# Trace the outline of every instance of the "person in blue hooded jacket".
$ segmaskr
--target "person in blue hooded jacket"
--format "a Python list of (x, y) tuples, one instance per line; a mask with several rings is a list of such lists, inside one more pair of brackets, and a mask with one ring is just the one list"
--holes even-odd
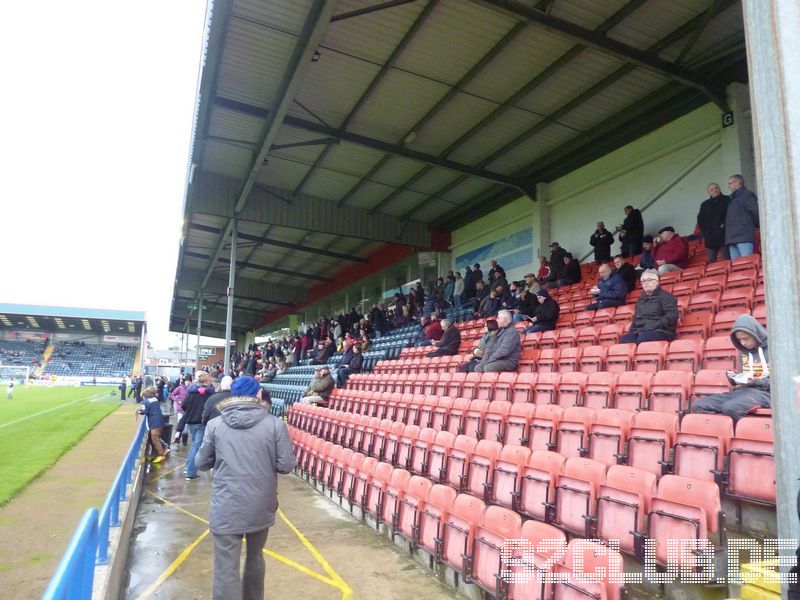
[(599, 273), (600, 277), (596, 286), (591, 289), (591, 292), (594, 302), (586, 306), (584, 310), (590, 311), (599, 309), (616, 307), (624, 304), (628, 291), (627, 285), (621, 274), (607, 264), (601, 264), (599, 268)]
[(692, 412), (707, 414), (723, 414), (731, 417), (735, 422), (760, 408), (767, 408), (771, 407), (770, 382), (770, 372), (768, 362), (768, 341), (766, 329), (750, 314), (741, 314), (735, 321), (730, 334), (734, 346), (739, 350), (740, 368), (738, 373), (729, 371), (728, 376), (735, 388), (729, 392), (701, 397), (692, 403)]
[(163, 432), (163, 428), (167, 422), (167, 418), (162, 414), (160, 403), (157, 396), (158, 392), (156, 386), (149, 386), (142, 392), (142, 405), (139, 409), (139, 413), (145, 416), (152, 450), (151, 459), (155, 464), (165, 460), (169, 450), (162, 442), (161, 437)]

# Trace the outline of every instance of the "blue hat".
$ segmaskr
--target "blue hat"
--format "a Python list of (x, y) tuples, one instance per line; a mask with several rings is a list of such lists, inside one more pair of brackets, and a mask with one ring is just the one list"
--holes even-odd
[(544, 288), (540, 288), (540, 290), (536, 292), (536, 295), (541, 296), (545, 298), (549, 298), (550, 296), (549, 292)]
[(251, 376), (241, 376), (234, 380), (231, 386), (231, 396), (248, 396), (255, 397), (261, 388), (259, 383)]

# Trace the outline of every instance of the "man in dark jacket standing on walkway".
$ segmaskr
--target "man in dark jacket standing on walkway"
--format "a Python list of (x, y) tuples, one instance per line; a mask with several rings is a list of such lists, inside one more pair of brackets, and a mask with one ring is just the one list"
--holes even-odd
[[(277, 473), (289, 474), (295, 466), (295, 456), (286, 426), (282, 420), (271, 415), (268, 408), (261, 401), (262, 390), (254, 377), (245, 376), (235, 379), (231, 390), (232, 396), (221, 404), (221, 417), (209, 422), (200, 451), (196, 458), (196, 469), (205, 471), (214, 468), (209, 524), (214, 543), (213, 600), (260, 600), (264, 599), (265, 565), (262, 551), (278, 508)], [(243, 576), (240, 576), (240, 557), (243, 537), (246, 541), (246, 555)]]
[(677, 305), (677, 299), (670, 293), (659, 287), (659, 277), (656, 270), (648, 270), (643, 272), (640, 280), (642, 285), (643, 291), (636, 304), (634, 316), (629, 332), (620, 338), (620, 343), (641, 343), (649, 341), (671, 341), (675, 339), (676, 329), (679, 316)]
[(725, 222), (730, 198), (722, 194), (720, 187), (717, 183), (711, 183), (708, 187), (709, 198), (701, 204), (697, 218), (697, 225), (703, 235), (709, 263), (716, 261), (718, 252), (721, 260), (727, 260), (728, 256), (727, 248), (725, 244)]
[(729, 254), (731, 259), (745, 256), (749, 256), (753, 254), (755, 239), (755, 229), (759, 229), (758, 201), (756, 195), (745, 187), (743, 176), (736, 174), (728, 178), (728, 186), (731, 193), (725, 224), (725, 243), (728, 247)]
[(194, 464), (194, 459), (201, 446), (205, 429), (202, 418), (206, 401), (214, 392), (209, 374), (201, 370), (197, 376), (197, 383), (190, 386), (183, 404), (184, 414), (178, 426), (178, 431), (183, 432), (186, 427), (192, 438), (192, 444), (187, 456), (185, 472), (187, 481), (194, 480), (198, 478)]

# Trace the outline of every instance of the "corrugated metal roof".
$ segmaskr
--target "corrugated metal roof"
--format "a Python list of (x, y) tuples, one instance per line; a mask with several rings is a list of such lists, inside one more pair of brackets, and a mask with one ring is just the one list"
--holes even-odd
[[(527, 172), (535, 160), (552, 160), (553, 153), (671, 81), (669, 77), (650, 68), (633, 67), (603, 89), (594, 87), (626, 64), (626, 59), (598, 49), (572, 50), (578, 42), (572, 37), (539, 26), (486, 3), (437, 0), (388, 69), (383, 67), (430, 3), (420, 0), (328, 24), (314, 61), (307, 65), (287, 114), (322, 125), (325, 135), (288, 125), (280, 126), (257, 184), (292, 192), (302, 184), (302, 193), (337, 202), (346, 197), (346, 209), (376, 209), (382, 214), (432, 222), (445, 217), (451, 220), (489, 192), (509, 190), (491, 172), (480, 176), (430, 164), (450, 148), (446, 159), (477, 168), (493, 157), (485, 169), (508, 175)], [(200, 113), (207, 116), (206, 131), (194, 132), (202, 155), (201, 170), (245, 180), (268, 114), (283, 99), (276, 97), (312, 5), (311, 0), (233, 0), (230, 15), (213, 15), (211, 28), (227, 23), (219, 50), (207, 60), (204, 82), (215, 81), (217, 87), (200, 99)], [(609, 37), (639, 49), (646, 49), (709, 9), (711, 0), (647, 0), (606, 33)], [(692, 68), (695, 57), (703, 57), (700, 79), (710, 59), (733, 50), (741, 62), (742, 11), (738, 2), (710, 20), (682, 63)], [(369, 253), (380, 244), (311, 230), (319, 215), (309, 215), (309, 229), (270, 228), (261, 223), (242, 223), (242, 231), (335, 252)], [(267, 246), (243, 246), (244, 255), (252, 264), (311, 274), (333, 272), (335, 258)], [(627, 0), (558, 0), (547, 9), (554, 16), (593, 31), (628, 4)], [(209, 255), (219, 242), (216, 233), (189, 228), (181, 258), (181, 269), (207, 270), (209, 262), (185, 255), (184, 250), (203, 246)], [(310, 279), (246, 267), (239, 275), (282, 285), (309, 287)], [(187, 198), (188, 212), (193, 223), (224, 230), (228, 219), (192, 213), (192, 197)], [(307, 144), (338, 136), (347, 116), (346, 133), (364, 135), (367, 143)], [(458, 90), (452, 88), (502, 40), (505, 45)], [(340, 0), (336, 15), (375, 5), (372, 0)], [(688, 35), (661, 51), (661, 56), (674, 61), (683, 51)], [(426, 162), (397, 156), (406, 149), (430, 156)], [(397, 146), (391, 152), (373, 147), (378, 141)], [(449, 101), (428, 114), (446, 94)], [(407, 137), (425, 115), (428, 121)], [(523, 0), (528, 7), (536, 7), (537, 0)], [(698, 90), (686, 87), (686, 94), (697, 95)], [(212, 267), (222, 273), (224, 262)], [(207, 69), (217, 63), (216, 75)], [(487, 124), (475, 127), (491, 115)]]

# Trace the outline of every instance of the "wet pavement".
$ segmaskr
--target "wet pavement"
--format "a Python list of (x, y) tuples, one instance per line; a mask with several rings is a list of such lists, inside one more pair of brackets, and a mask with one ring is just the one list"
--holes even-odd
[[(267, 598), (347, 599), (374, 598), (405, 600), (454, 598), (454, 591), (444, 586), (398, 548), (335, 506), (295, 475), (279, 477), (279, 496), (283, 518), (279, 517), (270, 532), (266, 547), (267, 574), (265, 588)], [(128, 565), (128, 576), (123, 597), (130, 600), (159, 599), (210, 599), (212, 571), (212, 539), (206, 532), (211, 484), (209, 473), (201, 473), (198, 480), (185, 481), (183, 471), (186, 448), (173, 445), (172, 457), (163, 463), (150, 466), (132, 535)]]

